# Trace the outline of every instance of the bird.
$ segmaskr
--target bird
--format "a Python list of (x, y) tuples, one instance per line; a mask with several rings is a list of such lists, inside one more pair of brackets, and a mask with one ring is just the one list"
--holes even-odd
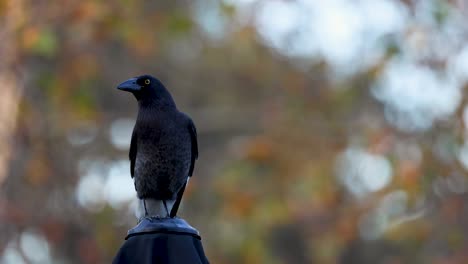
[(194, 172), (195, 162), (198, 157), (197, 131), (193, 121), (187, 114), (179, 111), (173, 98), (168, 90), (159, 79), (148, 74), (131, 78), (118, 85), (117, 89), (132, 93), (138, 103), (138, 112), (131, 138), (129, 153), (130, 167), (130, 174), (134, 181), (137, 196), (140, 201), (139, 206), (140, 210), (136, 215), (141, 218), (151, 216), (175, 218), (186, 187)]

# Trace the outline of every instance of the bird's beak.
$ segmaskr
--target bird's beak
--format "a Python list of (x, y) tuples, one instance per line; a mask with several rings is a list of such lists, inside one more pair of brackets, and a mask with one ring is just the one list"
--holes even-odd
[(125, 91), (132, 92), (139, 91), (141, 88), (141, 86), (136, 83), (137, 79), (138, 78), (131, 78), (122, 83), (117, 86), (117, 89)]

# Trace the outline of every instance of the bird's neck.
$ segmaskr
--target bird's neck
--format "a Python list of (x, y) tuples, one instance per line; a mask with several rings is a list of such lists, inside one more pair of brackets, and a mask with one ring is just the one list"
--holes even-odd
[(169, 113), (171, 113), (178, 110), (174, 107), (164, 107), (158, 104), (142, 105), (140, 103), (137, 119), (140, 125), (148, 124), (153, 125), (155, 121), (156, 121), (161, 118), (163, 118)]
[(170, 93), (167, 90), (163, 89), (159, 89), (158, 91), (149, 93), (147, 94), (140, 95), (141, 97), (137, 99), (140, 107), (156, 109), (172, 109), (177, 108), (175, 102), (172, 97)]
[(157, 111), (163, 112), (166, 111), (171, 111), (177, 108), (174, 102), (172, 101), (145, 100), (141, 100), (140, 102), (139, 100), (139, 109), (145, 111), (152, 111), (150, 112)]

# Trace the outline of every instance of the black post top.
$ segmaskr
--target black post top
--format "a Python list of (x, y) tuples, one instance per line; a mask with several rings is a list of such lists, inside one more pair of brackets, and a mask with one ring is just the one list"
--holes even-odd
[(127, 239), (130, 237), (143, 234), (156, 233), (177, 234), (181, 234), (190, 235), (195, 237), (201, 239), (198, 231), (187, 223), (184, 219), (180, 218), (170, 218), (146, 217), (141, 219), (139, 223), (136, 226), (129, 230), (125, 239)]
[(125, 241), (117, 253), (112, 264), (121, 264), (138, 263), (144, 264), (148, 263), (175, 264), (183, 264), (187, 263), (202, 264), (210, 263), (205, 255), (200, 236), (198, 231), (181, 218), (169, 218), (145, 217), (133, 228), (129, 230)]

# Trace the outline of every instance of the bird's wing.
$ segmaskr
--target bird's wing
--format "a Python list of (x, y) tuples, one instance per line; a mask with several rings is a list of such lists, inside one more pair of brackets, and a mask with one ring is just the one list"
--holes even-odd
[[(191, 144), (191, 162), (188, 177), (192, 176), (196, 159), (198, 158), (198, 149), (197, 134), (195, 126), (192, 120), (189, 117), (189, 122), (188, 129), (190, 134)], [(175, 217), (177, 213), (184, 192), (188, 181), (187, 177), (187, 181), (183, 184), (182, 188), (178, 192), (176, 201), (173, 206), (170, 213), (170, 217)]]
[(134, 171), (136, 158), (137, 152), (137, 133), (135, 129), (134, 128), (132, 135), (129, 153), (130, 167), (130, 171), (132, 179), (134, 176)]
[(189, 175), (191, 177), (193, 173), (195, 162), (195, 161), (198, 157), (198, 150), (197, 133), (196, 128), (192, 120), (190, 118), (189, 120), (189, 130), (191, 141), (191, 162), (189, 171)]

